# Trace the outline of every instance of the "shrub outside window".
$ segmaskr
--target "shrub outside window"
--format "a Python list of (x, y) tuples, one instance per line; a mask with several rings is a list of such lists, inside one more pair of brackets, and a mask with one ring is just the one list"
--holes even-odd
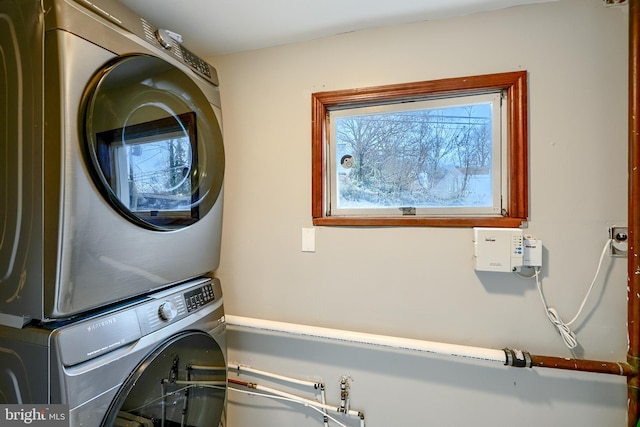
[(528, 216), (527, 165), (527, 132), (526, 71), (375, 87), (361, 89), (316, 93), (312, 94), (312, 186), (312, 212), (315, 225), (497, 226), (512, 227), (520, 225)]

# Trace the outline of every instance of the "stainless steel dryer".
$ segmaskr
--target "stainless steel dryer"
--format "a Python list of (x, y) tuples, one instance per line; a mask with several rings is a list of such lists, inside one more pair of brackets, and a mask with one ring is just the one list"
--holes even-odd
[(0, 326), (0, 404), (69, 404), (70, 427), (128, 426), (133, 427), (172, 426), (214, 427), (225, 426), (226, 382), (226, 350), (223, 300), (219, 282), (204, 277), (152, 295), (118, 308), (66, 324), (29, 325), (22, 329)]
[(216, 70), (176, 41), (174, 33), (160, 29), (114, 0), (0, 0), (0, 111), (0, 295), (0, 324), (21, 327), (31, 319), (51, 320), (62, 319), (206, 274), (218, 267), (220, 250), (224, 161), (219, 93)]

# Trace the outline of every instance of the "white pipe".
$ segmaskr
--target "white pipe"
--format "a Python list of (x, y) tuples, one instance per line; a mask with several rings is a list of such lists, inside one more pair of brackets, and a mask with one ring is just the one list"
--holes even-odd
[(404, 338), (373, 334), (319, 327), (281, 322), (231, 315), (225, 315), (227, 326), (246, 328), (295, 335), (305, 337), (326, 339), (357, 344), (364, 344), (402, 350), (409, 350), (441, 355), (459, 357), (500, 363), (504, 365), (506, 361), (505, 350), (500, 350), (483, 348)]
[(239, 372), (239, 373), (244, 372), (252, 373), (267, 377), (284, 381), (289, 382), (295, 384), (307, 386), (312, 388), (317, 389), (321, 388), (322, 384), (321, 382), (316, 382), (305, 380), (295, 378), (269, 372), (258, 369), (245, 365), (234, 365), (236, 364), (228, 364), (229, 369), (235, 370)]
[[(322, 385), (321, 390), (321, 402), (322, 404), (326, 404), (326, 396), (325, 389), (324, 385)], [(323, 419), (324, 427), (329, 427), (328, 421), (327, 410), (325, 409), (322, 411), (324, 412)]]
[(167, 383), (173, 383), (179, 385), (200, 386), (211, 386), (226, 387), (227, 385), (226, 381), (222, 381), (196, 380), (177, 380), (170, 382), (167, 380), (163, 380)]
[(346, 412), (341, 412), (339, 407), (329, 405), (282, 391), (265, 386), (259, 385), (260, 384), (251, 383), (251, 388), (260, 391), (269, 393), (289, 399), (297, 401), (306, 405), (316, 407), (316, 408), (329, 410), (338, 413), (345, 413), (350, 416), (361, 417), (361, 413), (357, 411), (353, 410), (349, 410)]
[[(258, 396), (273, 399), (278, 399), (295, 403), (305, 405), (305, 407), (310, 408), (322, 414), (326, 417), (330, 419), (342, 427), (348, 427), (339, 421), (335, 418), (331, 416), (326, 414), (320, 409), (314, 406), (307, 405), (306, 406), (304, 402), (297, 399), (294, 400), (280, 396), (272, 395), (274, 394), (259, 393), (253, 390), (246, 390), (233, 387), (229, 387), (229, 390), (254, 396)], [(360, 416), (360, 423), (361, 427), (364, 427), (364, 418)]]
[(223, 366), (219, 366), (199, 365), (188, 365), (188, 368), (190, 368), (194, 370), (198, 370), (219, 371), (223, 371), (227, 370), (227, 367)]

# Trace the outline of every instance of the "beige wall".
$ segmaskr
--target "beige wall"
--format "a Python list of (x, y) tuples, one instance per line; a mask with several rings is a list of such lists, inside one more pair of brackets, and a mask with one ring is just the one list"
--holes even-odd
[[(220, 75), (227, 163), (222, 259), (218, 274), (223, 283), (226, 311), (235, 315), (492, 348), (521, 348), (535, 354), (624, 361), (626, 352), (626, 259), (604, 258), (602, 274), (584, 312), (574, 326), (580, 345), (574, 353), (567, 349), (546, 318), (534, 283), (506, 273), (476, 273), (471, 266), (472, 230), (455, 228), (376, 228), (316, 227), (316, 253), (301, 252), (301, 228), (311, 226), (310, 96), (312, 92), (519, 70), (529, 71), (530, 220), (527, 232), (544, 241), (544, 264), (541, 277), (548, 300), (567, 321), (573, 317), (591, 281), (611, 224), (626, 225), (627, 129), (627, 8), (607, 8), (601, 0), (565, 0), (437, 21), (350, 33), (303, 43), (211, 58)], [(592, 398), (602, 392), (595, 384), (590, 399), (550, 404), (544, 399), (533, 399), (531, 425), (542, 425), (544, 409), (565, 417), (578, 408), (588, 425), (616, 425), (624, 415), (624, 381), (611, 380), (616, 383), (614, 405), (594, 416)], [(238, 362), (261, 361), (260, 347), (232, 336), (230, 354)], [(291, 355), (272, 353), (268, 362), (287, 372), (278, 359), (290, 360)], [(484, 396), (492, 392), (481, 387), (463, 392)], [(545, 394), (545, 381), (541, 379), (535, 398)], [(313, 373), (322, 359), (318, 354), (318, 364), (302, 361)], [(477, 421), (493, 420), (490, 410)], [(505, 405), (498, 396), (495, 405)], [(445, 421), (444, 413), (434, 413)]]

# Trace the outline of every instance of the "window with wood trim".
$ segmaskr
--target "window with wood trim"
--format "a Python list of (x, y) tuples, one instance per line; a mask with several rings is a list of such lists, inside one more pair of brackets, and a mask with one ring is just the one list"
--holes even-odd
[(528, 217), (527, 71), (514, 72), (317, 93), (312, 94), (312, 212), (314, 225), (382, 226), (517, 227)]

